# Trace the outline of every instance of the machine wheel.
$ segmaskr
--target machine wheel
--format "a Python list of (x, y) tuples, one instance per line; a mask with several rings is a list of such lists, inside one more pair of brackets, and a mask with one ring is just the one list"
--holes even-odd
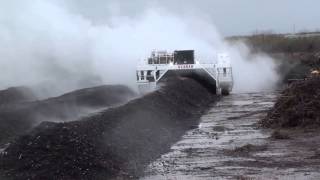
[(222, 89), (221, 92), (222, 95), (225, 96), (229, 95), (230, 94), (229, 90), (225, 89)]

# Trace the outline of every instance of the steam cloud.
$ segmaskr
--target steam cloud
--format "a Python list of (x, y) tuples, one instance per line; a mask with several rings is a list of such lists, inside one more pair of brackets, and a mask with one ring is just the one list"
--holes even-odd
[(45, 84), (50, 90), (52, 94), (58, 94), (70, 90), (100, 84), (126, 84), (132, 87), (135, 85), (135, 68), (138, 61), (148, 56), (152, 49), (164, 49), (168, 50), (183, 49), (195, 49), (198, 59), (202, 62), (213, 62), (217, 52), (229, 52), (234, 69), (235, 85), (235, 90), (244, 91), (260, 90), (270, 86), (278, 80), (274, 70), (275, 66), (271, 58), (264, 56), (249, 57), (249, 52), (245, 45), (241, 44), (230, 46), (225, 43), (213, 24), (202, 17), (187, 15), (180, 16), (168, 10), (151, 6), (143, 6), (143, 11), (137, 16), (132, 17), (113, 12), (115, 1), (110, 2), (109, 7), (105, 10), (109, 12), (98, 18), (106, 20), (99, 23), (82, 13), (80, 9), (71, 9), (70, 6), (60, 1), (41, 0), (25, 1), (12, 0), (8, 2), (1, 2), (0, 9), (0, 89), (12, 86), (24, 85), (39, 86)]

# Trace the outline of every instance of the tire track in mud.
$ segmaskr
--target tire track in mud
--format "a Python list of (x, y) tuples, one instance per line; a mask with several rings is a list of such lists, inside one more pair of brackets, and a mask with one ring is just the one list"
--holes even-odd
[[(150, 164), (146, 170), (146, 175), (141, 179), (145, 180), (162, 179), (247, 179), (318, 179), (320, 175), (317, 171), (320, 164), (318, 160), (309, 160), (301, 161), (301, 159), (306, 159), (314, 157), (315, 153), (306, 148), (302, 143), (303, 139), (294, 139), (283, 141), (269, 139), (271, 132), (272, 131), (258, 128), (256, 124), (258, 120), (266, 115), (266, 111), (272, 107), (277, 96), (277, 92), (263, 92), (261, 93), (233, 94), (223, 98), (215, 105), (211, 109), (208, 113), (202, 116), (201, 121), (198, 128), (187, 132), (182, 139), (171, 147), (171, 152), (163, 155), (161, 158)], [(301, 151), (300, 155), (297, 151)]]

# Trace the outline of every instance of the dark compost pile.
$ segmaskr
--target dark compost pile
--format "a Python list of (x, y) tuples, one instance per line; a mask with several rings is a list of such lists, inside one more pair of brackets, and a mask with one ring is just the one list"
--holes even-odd
[(300, 81), (298, 81), (293, 83), (287, 88), (283, 91), (274, 106), (268, 114), (266, 118), (261, 121), (262, 126), (266, 127), (277, 128), (307, 127), (320, 127), (320, 77), (315, 77)]
[(180, 80), (171, 81), (160, 89), (141, 98), (133, 100), (122, 106), (108, 109), (100, 113), (77, 121), (65, 123), (48, 123), (44, 122), (27, 135), (21, 137), (15, 141), (6, 149), (4, 154), (1, 158), (0, 169), (3, 175), (15, 179), (65, 179), (69, 180), (76, 179), (108, 179), (117, 177), (130, 178), (136, 178), (141, 174), (146, 165), (157, 158), (162, 154), (169, 150), (171, 145), (175, 142), (188, 130), (197, 126), (201, 115), (215, 99), (216, 97), (194, 80), (190, 79), (178, 79)]
[(24, 133), (34, 126), (38, 124), (42, 121), (67, 121), (74, 120), (80, 116), (88, 113), (95, 109), (111, 106), (123, 103), (135, 96), (135, 93), (126, 86), (116, 85), (105, 85), (96, 87), (83, 89), (71, 92), (58, 97), (48, 99), (39, 101), (25, 101), (24, 95), (26, 94), (16, 93), (22, 91), (20, 89), (12, 88), (0, 94), (1, 102), (4, 103), (3, 99), (10, 102), (0, 108), (0, 144), (8, 142), (11, 138)]
[(35, 95), (32, 91), (32, 90), (26, 87), (12, 87), (4, 90), (0, 90), (0, 108), (2, 108), (4, 106), (11, 105), (17, 103), (23, 102), (32, 101), (37, 99)]

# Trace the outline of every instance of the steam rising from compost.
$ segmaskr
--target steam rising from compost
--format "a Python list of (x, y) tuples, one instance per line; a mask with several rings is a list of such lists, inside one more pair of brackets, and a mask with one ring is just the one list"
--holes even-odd
[(245, 45), (230, 46), (225, 43), (213, 24), (200, 16), (188, 15), (180, 16), (168, 10), (146, 6), (139, 16), (126, 16), (112, 11), (112, 2), (107, 9), (108, 14), (98, 18), (105, 19), (104, 23), (97, 24), (90, 18), (70, 8), (64, 3), (59, 3), (47, 0), (22, 1), (13, 0), (6, 2), (1, 2), (0, 9), (0, 67), (1, 71), (0, 82), (0, 88), (22, 85), (39, 86), (44, 83), (50, 90), (50, 94), (57, 94), (74, 89), (101, 84), (126, 84), (133, 87), (135, 83), (135, 67), (138, 61), (146, 57), (152, 49), (164, 49), (168, 50), (183, 49), (195, 49), (197, 57), (201, 62), (215, 61), (216, 53), (227, 51), (230, 55), (234, 70), (235, 83), (235, 89), (245, 91), (257, 90), (270, 86), (278, 79), (274, 70), (275, 66), (271, 58), (264, 56), (249, 57), (249, 52)]

